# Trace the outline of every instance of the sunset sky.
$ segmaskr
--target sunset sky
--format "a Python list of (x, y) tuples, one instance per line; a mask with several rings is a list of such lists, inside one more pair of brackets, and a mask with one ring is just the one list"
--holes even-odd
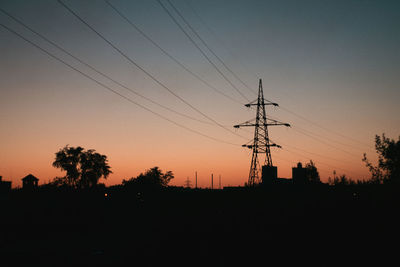
[[(0, 2), (0, 8), (67, 51), (120, 83), (153, 101), (146, 100), (107, 79), (45, 41), (0, 11), (0, 23), (121, 95), (114, 93), (55, 59), (0, 25), (0, 176), (13, 182), (13, 187), (21, 185), (21, 178), (32, 172), (43, 183), (65, 174), (51, 166), (55, 153), (67, 144), (92, 149), (107, 156), (113, 173), (106, 181), (107, 185), (117, 184), (154, 166), (175, 172), (174, 185), (182, 186), (188, 176), (194, 184), (194, 172), (198, 171), (198, 186), (209, 187), (212, 172), (216, 186), (220, 174), (224, 185), (243, 185), (248, 179), (251, 151), (240, 146), (252, 139), (253, 129), (235, 129), (231, 126), (255, 118), (255, 111), (243, 106), (248, 100), (255, 100), (259, 77), (263, 82), (265, 98), (279, 103), (280, 107), (268, 107), (267, 112), (271, 117), (291, 124), (293, 128), (279, 127), (270, 128), (270, 138), (283, 149), (272, 148), (272, 161), (278, 168), (278, 177), (291, 178), (291, 169), (299, 161), (305, 163), (312, 159), (320, 172), (322, 181), (326, 181), (334, 170), (353, 179), (366, 179), (370, 174), (361, 160), (364, 152), (375, 161), (374, 135), (383, 133), (396, 140), (400, 133), (400, 16), (400, 1), (343, 1), (185, 0), (170, 0), (212, 50), (251, 90), (246, 87), (228, 71), (192, 32), (167, 1), (160, 0), (231, 83), (240, 90), (241, 95), (222, 77), (178, 27), (156, 0), (131, 1), (125, 0), (110, 0), (112, 4), (156, 43), (192, 72), (225, 95), (218, 93), (190, 74), (144, 37), (104, 1), (62, 1), (134, 62), (171, 91), (167, 90), (130, 62), (56, 1), (30, 1), (11, 0)], [(224, 129), (202, 116), (200, 112), (231, 131)], [(164, 105), (172, 110), (164, 109), (153, 102)], [(173, 94), (185, 100), (186, 105)], [(196, 119), (185, 117), (170, 110)]]

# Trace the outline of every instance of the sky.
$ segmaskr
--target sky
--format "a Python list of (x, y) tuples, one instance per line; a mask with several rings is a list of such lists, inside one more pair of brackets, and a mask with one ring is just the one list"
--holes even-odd
[[(124, 86), (122, 87), (84, 65), (47, 42), (5, 14), (0, 14), (0, 62), (0, 175), (13, 183), (13, 187), (21, 185), (21, 178), (31, 173), (40, 179), (40, 185), (66, 173), (52, 167), (56, 151), (67, 145), (93, 149), (107, 156), (113, 173), (104, 181), (108, 185), (118, 184), (155, 166), (174, 172), (176, 178), (170, 183), (181, 187), (189, 177), (193, 185), (196, 170), (200, 187), (210, 187), (211, 174), (221, 178), (222, 186), (244, 185), (248, 178), (252, 151), (240, 146), (252, 140), (254, 128), (235, 129), (231, 126), (255, 118), (255, 111), (243, 105), (256, 99), (259, 79), (262, 79), (265, 98), (278, 103), (280, 107), (267, 107), (267, 116), (292, 124), (291, 128), (269, 127), (271, 141), (281, 145), (282, 149), (272, 148), (272, 159), (280, 177), (291, 178), (291, 169), (298, 162), (306, 163), (313, 159), (324, 182), (336, 172), (356, 180), (370, 178), (362, 159), (364, 153), (375, 162), (374, 139), (376, 134), (396, 139), (400, 133), (399, 100), (400, 90), (400, 3), (396, 1), (333, 1), (173, 0), (161, 2), (217, 68), (213, 66), (174, 22), (156, 0), (131, 1), (111, 0), (111, 4), (160, 47), (194, 74), (189, 73), (142, 35), (104, 1), (62, 0), (66, 5), (111, 43), (113, 47), (79, 20), (57, 1), (0, 1), (0, 8), (73, 55)], [(174, 6), (212, 51), (213, 55), (175, 12)], [(41, 47), (43, 52), (20, 36)], [(133, 91), (152, 101), (139, 97)]]

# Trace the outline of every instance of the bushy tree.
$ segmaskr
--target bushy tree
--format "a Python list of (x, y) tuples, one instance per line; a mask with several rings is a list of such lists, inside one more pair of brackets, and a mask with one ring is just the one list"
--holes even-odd
[(393, 140), (395, 139), (386, 138), (385, 134), (382, 134), (382, 137), (378, 135), (375, 136), (375, 148), (378, 155), (378, 165), (374, 166), (367, 158), (366, 152), (364, 154), (363, 161), (369, 169), (372, 175), (371, 180), (375, 183), (393, 183), (400, 184), (400, 135), (398, 141)]
[(148, 170), (144, 173), (139, 174), (136, 178), (133, 177), (127, 180), (123, 180), (122, 183), (124, 185), (132, 185), (148, 187), (164, 187), (168, 186), (168, 184), (174, 177), (172, 171), (168, 171), (164, 174), (157, 166)]
[(67, 145), (56, 153), (55, 161), (53, 162), (53, 166), (66, 171), (66, 176), (57, 178), (53, 181), (55, 185), (65, 185), (76, 188), (90, 188), (96, 186), (100, 178), (106, 179), (112, 172), (108, 163), (107, 157), (98, 153), (91, 149), (85, 151), (83, 147), (70, 147)]
[(311, 159), (310, 162), (305, 165), (306, 173), (306, 178), (308, 183), (312, 183), (314, 184), (321, 183), (319, 173), (313, 161)]

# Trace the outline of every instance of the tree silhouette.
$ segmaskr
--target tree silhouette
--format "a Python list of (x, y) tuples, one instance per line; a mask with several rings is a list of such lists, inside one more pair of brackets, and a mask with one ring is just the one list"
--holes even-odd
[[(352, 186), (356, 185), (356, 183), (355, 181), (349, 178), (344, 174), (337, 176), (335, 169), (333, 172), (333, 178), (329, 177), (328, 182), (329, 185), (336, 186)], [(361, 185), (363, 182), (359, 180), (357, 183), (359, 185)]]
[(56, 158), (52, 165), (57, 168), (59, 168), (67, 172), (65, 177), (58, 178), (54, 181), (58, 185), (67, 185), (76, 188), (90, 188), (96, 186), (101, 177), (107, 178), (112, 172), (108, 163), (107, 157), (96, 152), (92, 148), (86, 151), (81, 147), (70, 147), (67, 145), (56, 153), (55, 152)]
[(313, 161), (311, 159), (310, 162), (305, 165), (306, 173), (306, 178), (308, 183), (312, 183), (316, 184), (317, 183), (321, 183), (319, 173)]
[(124, 185), (134, 185), (148, 187), (164, 187), (168, 186), (168, 184), (174, 177), (172, 171), (168, 171), (164, 174), (157, 166), (148, 170), (144, 173), (139, 174), (136, 178), (133, 178), (133, 177), (128, 180), (123, 180), (122, 183)]
[(388, 182), (393, 183), (400, 184), (400, 135), (398, 141), (393, 140), (395, 139), (386, 138), (385, 134), (382, 134), (382, 137), (378, 135), (375, 136), (375, 148), (378, 155), (378, 166), (373, 166), (371, 162), (367, 158), (366, 153), (364, 153), (363, 161), (369, 169), (372, 175), (372, 182), (379, 183), (384, 183)]

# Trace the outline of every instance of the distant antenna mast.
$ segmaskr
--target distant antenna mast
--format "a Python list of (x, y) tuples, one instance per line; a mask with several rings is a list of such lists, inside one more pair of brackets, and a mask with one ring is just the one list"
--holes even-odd
[(248, 186), (253, 186), (260, 183), (260, 166), (258, 158), (258, 154), (265, 154), (265, 160), (264, 165), (271, 167), (273, 166), (270, 148), (274, 146), (279, 148), (282, 147), (274, 143), (269, 139), (268, 130), (268, 126), (275, 126), (282, 125), (290, 127), (290, 124), (281, 122), (267, 118), (266, 114), (266, 110), (265, 106), (267, 105), (280, 106), (276, 103), (274, 103), (264, 99), (262, 81), (260, 78), (259, 83), (258, 97), (257, 100), (245, 105), (247, 107), (256, 106), (256, 118), (252, 120), (234, 126), (235, 128), (246, 127), (254, 127), (254, 138), (250, 145), (249, 143), (242, 145), (242, 146), (253, 150), (250, 169), (248, 182)]

